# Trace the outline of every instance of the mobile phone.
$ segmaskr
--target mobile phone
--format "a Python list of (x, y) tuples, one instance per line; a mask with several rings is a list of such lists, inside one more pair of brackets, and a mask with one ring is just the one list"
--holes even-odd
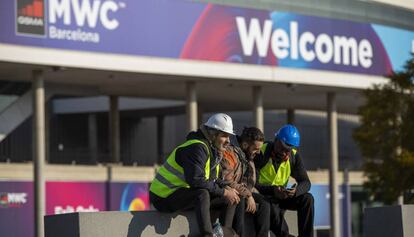
[(295, 189), (297, 184), (295, 183), (289, 188), (287, 188), (288, 191), (293, 190)]

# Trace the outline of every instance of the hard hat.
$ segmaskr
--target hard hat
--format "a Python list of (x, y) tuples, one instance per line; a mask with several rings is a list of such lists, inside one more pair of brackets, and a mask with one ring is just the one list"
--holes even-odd
[(288, 124), (280, 128), (275, 134), (275, 138), (279, 139), (280, 140), (287, 145), (295, 147), (299, 147), (300, 143), (300, 136), (299, 132), (295, 126)]
[(235, 135), (233, 129), (233, 123), (231, 117), (226, 114), (222, 113), (220, 113), (212, 115), (204, 125), (208, 127), (233, 135)]

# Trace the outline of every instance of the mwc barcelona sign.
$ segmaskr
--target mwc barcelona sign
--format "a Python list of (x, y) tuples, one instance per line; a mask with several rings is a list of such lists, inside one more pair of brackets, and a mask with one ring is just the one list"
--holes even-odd
[[(115, 13), (120, 9), (125, 7), (125, 4), (121, 2), (93, 0), (95, 1), (69, 0), (16, 0), (16, 26), (17, 34), (25, 34), (35, 36), (47, 37), (51, 39), (98, 43), (100, 40), (100, 33), (96, 29), (98, 24), (107, 30), (115, 30), (119, 25), (117, 18), (110, 18), (109, 15)], [(71, 28), (75, 25), (76, 29)], [(45, 25), (48, 25), (47, 30)], [(46, 12), (48, 13), (46, 17)]]
[(173, 1), (159, 0), (0, 0), (0, 43), (14, 44), (38, 47), (117, 54), (137, 56), (145, 56), (262, 65), (281, 67), (335, 71), (384, 76), (395, 70), (400, 70), (414, 48), (414, 32), (381, 25), (303, 15), (286, 12), (257, 10), (180, 0)]

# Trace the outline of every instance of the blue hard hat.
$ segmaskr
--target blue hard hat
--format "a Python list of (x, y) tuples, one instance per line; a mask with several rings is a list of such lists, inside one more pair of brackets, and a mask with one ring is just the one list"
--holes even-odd
[(286, 144), (290, 146), (297, 147), (295, 148), (299, 147), (300, 143), (300, 136), (299, 132), (295, 126), (288, 124), (280, 128), (275, 134), (275, 138), (279, 139), (280, 140)]

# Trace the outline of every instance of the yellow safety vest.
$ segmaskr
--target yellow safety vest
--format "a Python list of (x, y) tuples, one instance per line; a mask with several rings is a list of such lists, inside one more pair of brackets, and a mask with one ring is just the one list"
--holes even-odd
[[(259, 184), (265, 185), (278, 186), (286, 186), (288, 182), (291, 172), (290, 160), (284, 161), (282, 162), (279, 167), (277, 173), (275, 170), (271, 157), (269, 157), (269, 159), (266, 165), (260, 169), (259, 174), (259, 181), (258, 179)], [(266, 143), (262, 146), (261, 150), (264, 156), (268, 143)], [(296, 149), (292, 149), (292, 154), (294, 157), (297, 151)]]
[[(193, 144), (199, 143), (205, 145), (207, 149), (208, 153), (208, 158), (205, 167), (205, 178), (207, 181), (210, 177), (210, 156), (211, 158), (210, 150), (207, 145), (203, 142), (196, 139), (187, 141), (173, 150), (173, 151), (168, 157), (165, 163), (161, 166), (152, 182), (150, 187), (150, 191), (160, 197), (165, 198), (167, 197), (180, 188), (190, 188), (189, 184), (185, 180), (184, 171), (182, 167), (176, 162), (175, 158), (177, 149), (189, 146)], [(219, 165), (215, 167), (217, 178), (219, 171)]]

